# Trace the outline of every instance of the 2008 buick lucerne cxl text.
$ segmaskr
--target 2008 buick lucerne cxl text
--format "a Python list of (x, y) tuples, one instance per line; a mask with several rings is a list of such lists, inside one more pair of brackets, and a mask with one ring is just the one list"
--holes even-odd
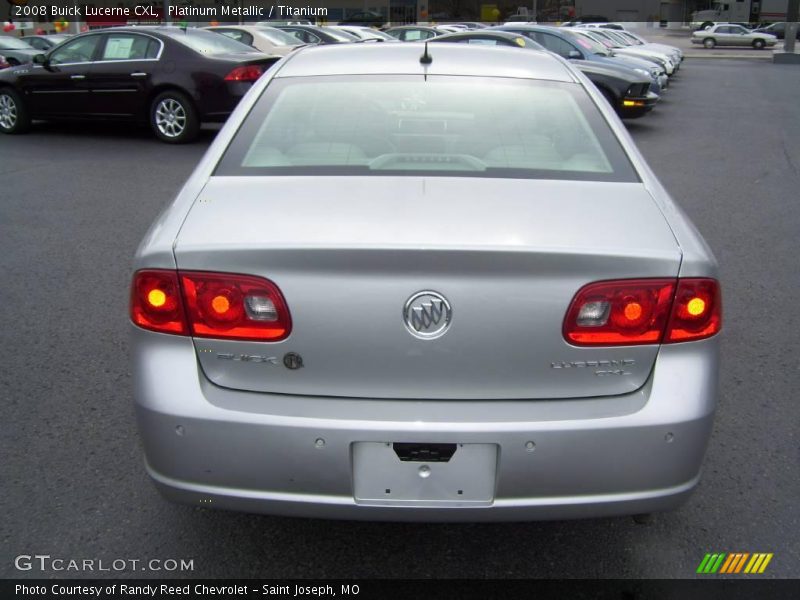
[(136, 254), (131, 299), (135, 400), (149, 474), (168, 499), (197, 505), (274, 514), (382, 520), (527, 520), (649, 513), (673, 508), (687, 498), (698, 482), (715, 408), (721, 305), (716, 262), (702, 238), (654, 176), (609, 105), (580, 72), (552, 53), (446, 44), (356, 44), (302, 49), (282, 60), (247, 93), (173, 203), (151, 228)]

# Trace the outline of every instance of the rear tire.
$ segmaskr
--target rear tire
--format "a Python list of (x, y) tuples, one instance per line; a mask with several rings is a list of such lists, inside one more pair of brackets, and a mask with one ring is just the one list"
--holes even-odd
[(760, 50), (765, 47), (765, 41), (761, 39), (757, 39), (752, 42), (753, 49)]
[(188, 97), (184, 94), (175, 90), (169, 90), (160, 94), (153, 100), (150, 110), (150, 125), (157, 138), (163, 142), (175, 144), (187, 143), (194, 140), (199, 133), (200, 125), (196, 110)]
[(0, 131), (7, 134), (16, 134), (23, 133), (30, 128), (31, 120), (28, 112), (20, 95), (13, 89), (9, 87), (0, 88)]
[(715, 47), (716, 43), (714, 39), (712, 38), (707, 38), (703, 40), (703, 46), (708, 49), (711, 49)]

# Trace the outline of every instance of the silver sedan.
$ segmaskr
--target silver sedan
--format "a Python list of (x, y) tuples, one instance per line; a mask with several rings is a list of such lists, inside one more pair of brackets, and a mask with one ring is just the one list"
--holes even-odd
[(721, 305), (716, 262), (700, 235), (654, 176), (607, 102), (581, 73), (552, 53), (464, 45), (410, 43), (310, 47), (292, 53), (259, 80), (239, 105), (170, 207), (155, 222), (136, 253), (130, 309), (135, 400), (148, 473), (167, 498), (192, 505), (277, 514), (352, 519), (465, 521), (551, 519), (647, 513), (677, 507), (697, 485), (715, 410)]
[(257, 49), (267, 54), (283, 56), (304, 45), (295, 36), (273, 27), (249, 25), (232, 25), (211, 26), (203, 28), (226, 36), (230, 38)]
[(769, 46), (774, 46), (777, 39), (775, 35), (759, 32), (755, 32), (736, 24), (723, 24), (714, 25), (704, 30), (692, 32), (691, 42), (695, 44), (701, 44), (706, 48), (712, 49), (716, 46), (751, 46), (756, 49), (762, 49)]

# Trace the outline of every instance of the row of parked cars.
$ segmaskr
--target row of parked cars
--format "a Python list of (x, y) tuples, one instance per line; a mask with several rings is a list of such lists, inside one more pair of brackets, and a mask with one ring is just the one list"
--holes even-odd
[(404, 41), (456, 42), (488, 45), (515, 46), (539, 50), (548, 50), (570, 61), (594, 83), (620, 116), (627, 118), (641, 117), (652, 109), (668, 85), (669, 79), (678, 71), (683, 60), (682, 51), (677, 47), (650, 43), (633, 32), (603, 28), (579, 27), (568, 28), (509, 22), (501, 26), (473, 28), (455, 32), (444, 32), (438, 27), (405, 26), (388, 29), (386, 33)]
[(190, 142), (197, 134), (202, 122), (223, 122), (253, 82), (282, 57), (306, 45), (419, 42), (475, 44), (552, 52), (570, 61), (591, 80), (621, 117), (637, 118), (652, 110), (684, 58), (678, 48), (650, 43), (630, 31), (585, 27), (561, 28), (518, 23), (494, 27), (473, 23), (432, 27), (417, 25), (393, 27), (383, 31), (360, 25), (321, 26), (299, 23), (274, 23), (267, 25), (229, 25), (201, 28), (159, 26), (100, 29), (74, 36), (36, 36), (28, 41), (4, 36), (0, 41), (0, 54), (7, 46), (16, 52), (8, 57), (17, 64), (0, 72), (0, 132), (19, 133), (26, 131), (33, 119), (67, 119), (74, 118), (117, 119), (148, 122), (158, 139), (169, 143)]

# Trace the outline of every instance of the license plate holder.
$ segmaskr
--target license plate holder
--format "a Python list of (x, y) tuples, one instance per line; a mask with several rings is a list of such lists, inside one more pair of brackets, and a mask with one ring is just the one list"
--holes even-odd
[(458, 444), (451, 458), (445, 462), (433, 462), (401, 460), (390, 442), (357, 442), (352, 444), (354, 495), (356, 503), (368, 505), (441, 506), (470, 506), (491, 505), (494, 499), (498, 448), (496, 444)]

